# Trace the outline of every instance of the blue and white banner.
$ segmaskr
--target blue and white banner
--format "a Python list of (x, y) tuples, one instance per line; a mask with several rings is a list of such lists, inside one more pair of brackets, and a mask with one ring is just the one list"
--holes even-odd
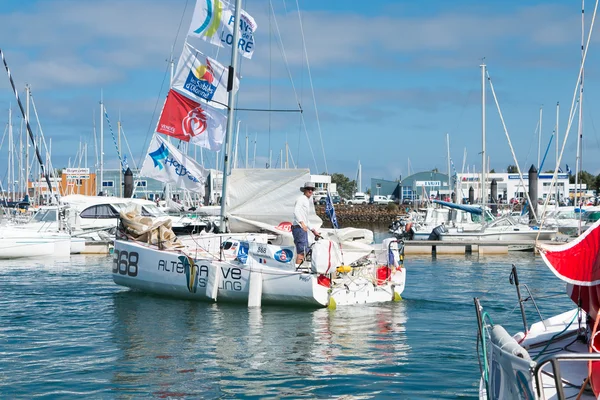
[[(197, 0), (192, 19), (188, 36), (198, 37), (220, 47), (231, 47), (233, 42), (233, 37), (234, 15), (235, 11), (234, 6), (223, 0)], [(249, 59), (251, 58), (254, 50), (254, 33), (257, 29), (257, 25), (252, 16), (241, 9), (240, 28), (240, 35), (237, 47), (241, 55)]]
[[(192, 46), (186, 43), (179, 60), (175, 74), (173, 78), (172, 88), (181, 94), (198, 102), (201, 100), (209, 103), (213, 107), (222, 109), (226, 107), (228, 100), (227, 84), (228, 76), (228, 69), (214, 59), (206, 56)], [(233, 90), (237, 90), (239, 86), (239, 79), (235, 76)]]
[(328, 190), (326, 198), (326, 207), (325, 212), (327, 216), (331, 221), (333, 226), (335, 229), (339, 229), (339, 226), (335, 212), (334, 206), (329, 192)]
[(140, 173), (141, 176), (149, 177), (165, 183), (171, 183), (180, 188), (204, 195), (205, 191), (205, 183), (208, 172), (193, 160), (180, 152), (172, 145), (162, 138), (156, 133), (151, 142)]

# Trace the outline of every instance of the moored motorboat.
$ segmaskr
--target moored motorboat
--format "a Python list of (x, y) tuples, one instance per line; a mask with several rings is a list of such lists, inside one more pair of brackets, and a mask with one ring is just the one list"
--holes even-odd
[(0, 229), (0, 258), (6, 259), (19, 258), (48, 256), (59, 257), (69, 256), (71, 247), (71, 238), (69, 234), (58, 232), (41, 232), (25, 229), (16, 229), (13, 227), (9, 228), (5, 226)]

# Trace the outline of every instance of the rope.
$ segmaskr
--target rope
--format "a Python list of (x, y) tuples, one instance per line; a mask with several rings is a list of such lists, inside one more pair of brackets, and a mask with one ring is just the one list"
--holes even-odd
[(123, 174), (126, 170), (126, 164), (123, 160), (120, 153), (116, 138), (115, 137), (112, 127), (112, 125), (108, 116), (106, 109), (106, 108), (103, 104), (104, 115), (108, 124), (109, 129), (115, 146), (118, 158), (121, 165), (122, 170)]
[(579, 314), (579, 308), (576, 313), (574, 315), (572, 319), (566, 327), (560, 332), (552, 336), (550, 339), (542, 349), (533, 359), (533, 361), (537, 361), (544, 353), (544, 352), (550, 345), (553, 341), (555, 339), (564, 333), (571, 325), (575, 319)]
[[(300, 103), (299, 97), (292, 78), (287, 59), (287, 56), (283, 47), (282, 36), (278, 25), (273, 6), (270, 0), (270, 9), (274, 19), (275, 29), (276, 27), (278, 41), (277, 44), (282, 54), (286, 67), (288, 74), (297, 103), (300, 110), (302, 110), (301, 101)], [(306, 126), (306, 122), (304, 118), (304, 113), (300, 112), (301, 120), (304, 131), (307, 138), (307, 143), (317, 171), (319, 169), (317, 164), (313, 149), (308, 136), (308, 131)], [(302, 30), (302, 24), (300, 24), (301, 28)], [(313, 100), (314, 98), (314, 91), (313, 93)]]
[[(550, 191), (555, 184), (558, 171), (563, 156), (567, 141), (571, 128), (575, 113), (576, 102), (578, 89), (583, 73), (593, 29), (597, 13), (598, 4), (598, 0), (596, 0), (591, 22), (590, 29), (584, 51), (582, 57), (581, 63), (572, 99), (569, 123), (566, 129), (559, 157), (557, 161), (550, 186)], [(548, 195), (544, 205), (544, 211), (546, 207), (550, 197)]]
[[(153, 131), (152, 126), (160, 100), (166, 78), (170, 68), (169, 64), (167, 64), (163, 77), (152, 115), (150, 119), (143, 145), (142, 150), (138, 164), (141, 164), (143, 160), (146, 156), (146, 150), (148, 147), (148, 141), (150, 136), (150, 132)], [(189, 0), (186, 0), (178, 28), (173, 42), (172, 49), (174, 48), (178, 38), (182, 25), (184, 19), (186, 15), (186, 11), (188, 4)]]

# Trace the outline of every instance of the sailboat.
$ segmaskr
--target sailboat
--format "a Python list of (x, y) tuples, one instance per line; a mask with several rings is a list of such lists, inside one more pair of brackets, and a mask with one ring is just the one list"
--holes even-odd
[[(600, 303), (600, 273), (597, 267), (600, 256), (600, 220), (575, 240), (563, 245), (554, 245), (541, 244), (537, 246), (545, 263), (556, 276), (567, 283), (567, 294), (577, 307), (528, 326), (524, 305), (526, 300), (521, 295), (517, 270), (513, 265), (510, 280), (515, 283), (525, 331), (510, 335), (500, 324), (494, 324), (488, 314), (483, 308), (478, 298), (475, 299), (479, 330), (478, 344), (483, 348), (483, 366), (480, 393), (480, 399), (528, 398), (533, 399), (599, 398), (600, 392), (600, 346), (598, 330)], [(529, 293), (534, 305), (536, 299)]]
[[(311, 261), (297, 266), (294, 261), (296, 257), (291, 230), (294, 199), (300, 195), (299, 189), (311, 177), (308, 169), (229, 169), (229, 145), (233, 127), (236, 90), (228, 80), (227, 118), (225, 122), (214, 109), (202, 117), (193, 112), (184, 115), (170, 112), (167, 99), (157, 131), (186, 137), (186, 125), (193, 134), (199, 127), (207, 131), (203, 137), (190, 140), (200, 142), (206, 147), (216, 149), (221, 144), (225, 147), (220, 224), (221, 234), (202, 234), (178, 238), (173, 235), (168, 222), (149, 219), (132, 213), (121, 212), (121, 226), (115, 241), (113, 280), (117, 284), (147, 292), (194, 300), (240, 302), (252, 307), (267, 303), (328, 307), (399, 300), (404, 287), (406, 270), (403, 266), (403, 242), (388, 238), (381, 244), (373, 246), (373, 232), (354, 228), (320, 230), (323, 239), (314, 241), (311, 247)], [(215, 35), (226, 39), (225, 43), (239, 43), (238, 50), (249, 59), (253, 48), (253, 34), (256, 24), (250, 15), (241, 9), (241, 0), (237, 0), (234, 8), (215, 0), (197, 1), (189, 34), (199, 35), (213, 44)], [(206, 174), (203, 168), (177, 151), (175, 147), (156, 135), (148, 153), (148, 169), (160, 177), (170, 173), (172, 179), (194, 191), (203, 191)], [(234, 69), (238, 64), (238, 52), (234, 45), (228, 77), (235, 76)], [(172, 96), (186, 104), (191, 100), (179, 91)], [(227, 126), (222, 144), (218, 134), (223, 124)], [(311, 219), (316, 227), (322, 221), (314, 214)], [(207, 109), (209, 103), (198, 101), (198, 108)], [(245, 31), (240, 39), (240, 29)], [(197, 73), (197, 68), (188, 72)], [(210, 92), (217, 93), (218, 87)]]
[[(600, 311), (600, 221), (598, 221), (573, 241), (565, 244), (555, 245), (538, 243), (536, 246), (544, 262), (557, 278), (566, 283), (566, 293), (577, 307), (546, 319), (542, 318), (533, 294), (526, 286), (528, 297), (522, 298), (517, 269), (513, 264), (510, 280), (516, 287), (518, 301), (524, 330), (511, 336), (502, 325), (494, 323), (489, 313), (484, 310), (479, 299), (474, 297), (478, 326), (477, 350), (482, 350), (480, 357), (481, 374), (479, 399), (600, 399), (600, 337), (599, 333)], [(582, 39), (582, 58), (577, 81), (580, 85), (596, 13), (600, 2), (596, 0), (591, 25), (585, 47)], [(528, 326), (525, 302), (530, 300), (542, 320)], [(580, 87), (576, 86), (572, 101), (571, 115), (575, 104), (577, 91)], [(567, 140), (570, 127), (570, 122), (563, 141), (563, 152)], [(560, 156), (556, 168), (560, 163)]]

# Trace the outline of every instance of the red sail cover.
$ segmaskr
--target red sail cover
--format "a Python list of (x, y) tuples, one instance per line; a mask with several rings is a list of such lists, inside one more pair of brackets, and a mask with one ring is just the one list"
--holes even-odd
[(557, 277), (573, 285), (588, 286), (592, 286), (600, 284), (600, 219), (581, 235), (577, 239), (563, 245), (554, 245), (538, 244), (537, 246), (546, 264)]

